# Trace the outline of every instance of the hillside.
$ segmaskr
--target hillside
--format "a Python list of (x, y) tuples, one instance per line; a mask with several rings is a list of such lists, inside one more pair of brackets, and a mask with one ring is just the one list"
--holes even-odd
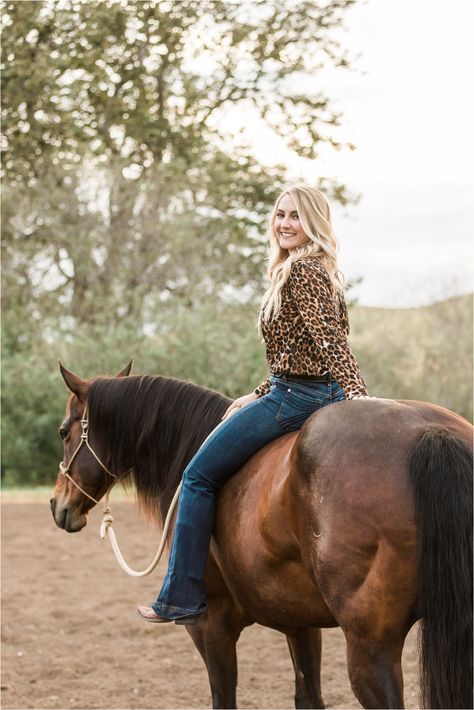
[(351, 344), (356, 354), (371, 394), (384, 397), (418, 399), (439, 403), (460, 414), (472, 421), (473, 306), (473, 296), (469, 294), (448, 299), (426, 307), (403, 309), (375, 308), (356, 305), (351, 308)]

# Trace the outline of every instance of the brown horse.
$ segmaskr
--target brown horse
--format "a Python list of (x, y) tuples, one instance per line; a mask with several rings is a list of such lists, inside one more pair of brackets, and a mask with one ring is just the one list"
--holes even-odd
[[(340, 626), (346, 637), (348, 672), (354, 694), (365, 708), (403, 708), (401, 656), (406, 634), (417, 619), (421, 619), (421, 680), (424, 705), (431, 708), (472, 708), (472, 427), (465, 419), (443, 408), (423, 402), (366, 399), (334, 403), (311, 416), (299, 432), (282, 436), (258, 452), (220, 491), (206, 579), (209, 612), (187, 629), (207, 665), (214, 708), (236, 707), (236, 643), (243, 628), (255, 622), (286, 633), (296, 677), (295, 703), (298, 708), (324, 708), (320, 687), (321, 628)], [(134, 481), (140, 500), (162, 520), (185, 467), (206, 436), (218, 424), (230, 400), (196, 385), (162, 377), (129, 376), (130, 365), (116, 377), (85, 381), (61, 367), (70, 395), (60, 433), (64, 441), (64, 461), (69, 462), (80, 441), (80, 420), (87, 404), (89, 415), (89, 442), (101, 465), (87, 447), (80, 448), (70, 468), (70, 477), (94, 498), (100, 499), (115, 481), (103, 468), (119, 478), (126, 475)], [(60, 474), (50, 502), (56, 525), (70, 532), (80, 531), (94, 502)]]

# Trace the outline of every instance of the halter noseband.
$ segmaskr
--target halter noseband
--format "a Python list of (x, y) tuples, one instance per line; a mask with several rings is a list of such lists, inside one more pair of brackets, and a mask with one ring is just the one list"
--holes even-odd
[(63, 461), (60, 461), (59, 466), (59, 473), (64, 476), (81, 492), (88, 498), (96, 504), (100, 502), (89, 494), (74, 480), (70, 474), (71, 465), (84, 443), (96, 460), (105, 472), (107, 474), (115, 480), (119, 480), (119, 476), (113, 473), (107, 468), (94, 451), (91, 446), (88, 439), (88, 434), (87, 403), (80, 421), (82, 431), (80, 441), (73, 454), (68, 464), (64, 465)]

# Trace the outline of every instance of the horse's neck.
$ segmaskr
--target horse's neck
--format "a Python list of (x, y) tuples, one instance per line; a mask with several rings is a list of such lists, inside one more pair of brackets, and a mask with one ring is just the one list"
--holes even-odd
[[(227, 399), (223, 397), (221, 402), (215, 400), (208, 408), (206, 404), (209, 394), (203, 391), (201, 400), (197, 392), (197, 398), (193, 400), (193, 393), (188, 397), (185, 390), (181, 392), (177, 391), (175, 401), (166, 399), (166, 411), (156, 411), (157, 420), (161, 422), (166, 415), (166, 427), (157, 427), (157, 439), (145, 443), (150, 455), (140, 462), (141, 470), (135, 472), (135, 481), (138, 494), (147, 507), (159, 511), (163, 520), (173, 496), (181, 480), (184, 469), (201, 445), (220, 422), (223, 411), (228, 404)], [(164, 386), (172, 387), (173, 383), (164, 382)], [(202, 416), (205, 410), (207, 416)]]

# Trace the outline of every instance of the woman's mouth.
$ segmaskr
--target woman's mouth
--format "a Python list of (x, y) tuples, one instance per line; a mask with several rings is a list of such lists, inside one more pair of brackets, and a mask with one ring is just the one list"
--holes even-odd
[(280, 232), (280, 236), (283, 237), (293, 237), (297, 235), (294, 233), (284, 232)]

